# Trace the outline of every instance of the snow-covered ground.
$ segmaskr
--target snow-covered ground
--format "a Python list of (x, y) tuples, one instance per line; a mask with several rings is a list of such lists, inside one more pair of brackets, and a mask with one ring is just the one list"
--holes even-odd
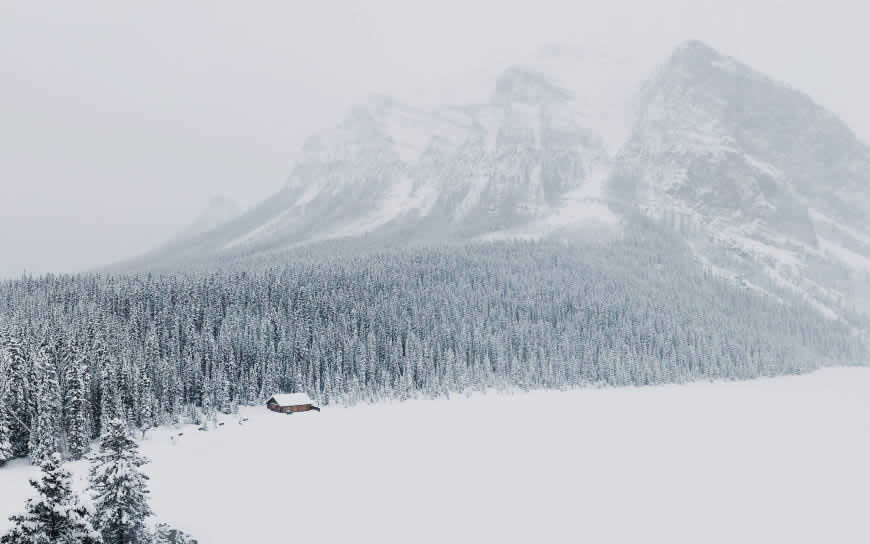
[[(249, 421), (240, 426), (233, 417), (215, 431), (199, 432), (187, 425), (177, 446), (170, 445), (169, 429), (154, 430), (141, 446), (149, 457), (153, 508), (160, 518), (192, 533), (202, 544), (288, 542), (664, 542), (671, 543), (870, 542), (870, 368), (827, 369), (811, 375), (735, 383), (498, 395), (342, 408), (285, 416), (250, 407), (242, 411)], [(9, 514), (21, 508), (32, 468), (18, 461), (0, 472), (0, 532)], [(84, 483), (85, 464), (72, 465), (80, 486)]]

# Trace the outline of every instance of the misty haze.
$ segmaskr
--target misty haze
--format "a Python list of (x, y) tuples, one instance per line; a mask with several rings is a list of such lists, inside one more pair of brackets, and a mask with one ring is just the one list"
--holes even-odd
[(85, 4), (8, 2), (0, 10), (0, 366), (0, 544), (181, 544), (315, 540), (323, 542), (867, 542), (870, 472), (870, 82), (864, 71), (868, 9), (854, 3), (712, 2), (431, 2), (370, 2)]

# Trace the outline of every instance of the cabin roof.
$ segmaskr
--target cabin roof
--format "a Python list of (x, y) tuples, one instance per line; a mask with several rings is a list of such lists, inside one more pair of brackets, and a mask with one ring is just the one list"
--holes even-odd
[(312, 399), (305, 393), (288, 393), (286, 394), (276, 394), (271, 397), (270, 400), (274, 400), (278, 405), (282, 407), (302, 405), (313, 404)]

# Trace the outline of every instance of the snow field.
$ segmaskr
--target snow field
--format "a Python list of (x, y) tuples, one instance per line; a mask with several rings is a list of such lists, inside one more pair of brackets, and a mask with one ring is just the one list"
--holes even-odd
[[(192, 533), (202, 544), (260, 543), (280, 541), (357, 542), (830, 542), (870, 542), (870, 368), (828, 369), (810, 375), (741, 382), (638, 388), (499, 394), (343, 408), (325, 407), (323, 411), (281, 416), (256, 407), (242, 409), (243, 426), (232, 416), (214, 431), (200, 432), (188, 424), (174, 447), (167, 428), (153, 430), (141, 446), (149, 458), (153, 507), (159, 518)], [(9, 514), (21, 508), (32, 467), (19, 461), (0, 471), (0, 532)], [(84, 485), (85, 463), (70, 464), (80, 487)]]

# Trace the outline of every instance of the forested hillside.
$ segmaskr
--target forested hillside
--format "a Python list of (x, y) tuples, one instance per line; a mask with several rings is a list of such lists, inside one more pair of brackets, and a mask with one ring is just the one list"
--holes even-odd
[(686, 247), (674, 239), (636, 229), (608, 243), (502, 243), (350, 253), (336, 251), (287, 253), (249, 262), (231, 261), (209, 271), (191, 271), (153, 275), (90, 275), (25, 278), (0, 284), (0, 325), (1, 331), (0, 451), (5, 457), (58, 451), (78, 459), (112, 418), (119, 417), (140, 428), (183, 419), (208, 425), (216, 411), (230, 412), (239, 404), (259, 402), (276, 391), (304, 391), (323, 404), (446, 395), (485, 388), (537, 388), (674, 383), (700, 379), (739, 379), (807, 371), (826, 365), (866, 363), (868, 351), (849, 323), (827, 319), (797, 300), (737, 287), (702, 271)]

